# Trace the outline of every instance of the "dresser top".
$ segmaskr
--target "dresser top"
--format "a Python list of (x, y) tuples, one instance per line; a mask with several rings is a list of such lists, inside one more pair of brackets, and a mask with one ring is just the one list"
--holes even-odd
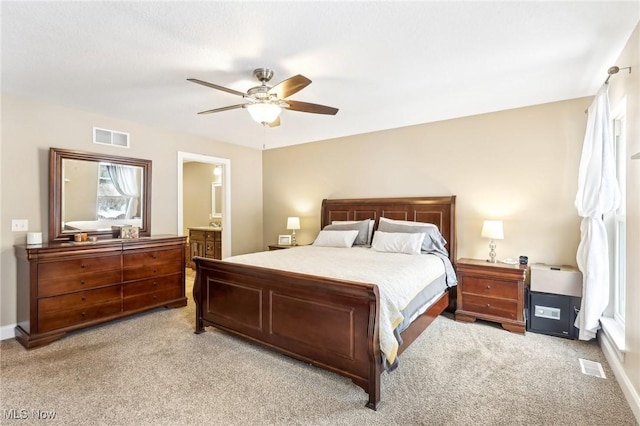
[(30, 245), (24, 244), (18, 244), (14, 246), (17, 249), (21, 249), (29, 251), (47, 250), (58, 249), (103, 248), (110, 248), (108, 247), (121, 248), (130, 245), (159, 242), (182, 241), (186, 240), (186, 236), (166, 235), (157, 235), (153, 236), (143, 237), (129, 239), (113, 238), (99, 239), (95, 241), (77, 242), (73, 241), (57, 242), (45, 242), (41, 244)]

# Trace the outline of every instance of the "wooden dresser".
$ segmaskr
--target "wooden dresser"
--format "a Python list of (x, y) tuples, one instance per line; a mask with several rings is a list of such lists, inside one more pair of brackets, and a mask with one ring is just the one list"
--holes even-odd
[(17, 314), (16, 339), (28, 349), (48, 344), (69, 332), (162, 306), (171, 307), (186, 306), (185, 285), (185, 262), (184, 257), (185, 237), (159, 236), (128, 240), (100, 240), (96, 242), (77, 243), (73, 242), (47, 243), (40, 245), (20, 245), (15, 247), (18, 263)]
[(206, 227), (193, 227), (188, 229), (189, 231), (189, 257), (187, 261), (188, 266), (195, 270), (195, 264), (192, 259), (196, 256), (221, 260), (222, 244), (222, 228)]
[(455, 319), (461, 321), (474, 321), (478, 318), (499, 323), (507, 330), (519, 333), (525, 333), (524, 298), (524, 283), (526, 275), (526, 266), (491, 263), (484, 260), (468, 259), (459, 259), (456, 263), (456, 269), (458, 278), (457, 295), (457, 308), (455, 312)]

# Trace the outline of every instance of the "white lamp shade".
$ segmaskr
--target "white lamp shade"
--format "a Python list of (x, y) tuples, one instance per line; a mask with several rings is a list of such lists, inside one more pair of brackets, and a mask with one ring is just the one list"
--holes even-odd
[(481, 236), (485, 238), (489, 238), (493, 240), (500, 239), (504, 239), (503, 222), (499, 220), (485, 220), (482, 229)]
[(263, 124), (267, 124), (272, 122), (276, 120), (281, 112), (281, 108), (277, 105), (266, 103), (256, 103), (247, 106), (246, 108), (249, 112), (252, 118), (257, 122)]
[(290, 230), (299, 230), (300, 228), (300, 222), (299, 217), (288, 217), (287, 222), (287, 229)]

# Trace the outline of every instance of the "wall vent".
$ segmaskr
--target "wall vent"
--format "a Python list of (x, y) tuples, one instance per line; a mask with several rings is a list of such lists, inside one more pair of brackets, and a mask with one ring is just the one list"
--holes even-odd
[(129, 148), (129, 134), (127, 133), (94, 127), (93, 128), (93, 143), (98, 144), (108, 145), (126, 148)]

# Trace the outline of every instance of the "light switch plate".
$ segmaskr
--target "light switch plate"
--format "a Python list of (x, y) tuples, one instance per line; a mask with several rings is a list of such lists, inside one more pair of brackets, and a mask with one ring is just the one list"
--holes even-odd
[(28, 231), (28, 220), (26, 219), (15, 219), (13, 220), (12, 221), (12, 232), (24, 232)]

